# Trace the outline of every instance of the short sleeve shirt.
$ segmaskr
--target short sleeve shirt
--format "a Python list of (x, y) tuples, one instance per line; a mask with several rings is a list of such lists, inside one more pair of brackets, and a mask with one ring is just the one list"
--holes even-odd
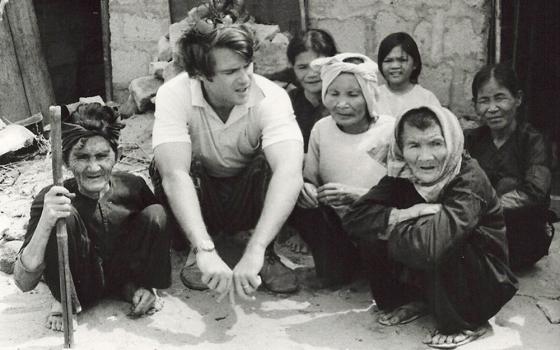
[(381, 114), (385, 114), (390, 115), (396, 118), (405, 112), (413, 108), (417, 108), (421, 106), (432, 105), (440, 106), (440, 103), (436, 96), (430, 91), (418, 84), (415, 84), (411, 90), (403, 93), (394, 92), (388, 89), (387, 85), (381, 85), (379, 91), (378, 112)]
[(160, 87), (156, 96), (156, 107), (153, 131), (152, 147), (167, 143), (184, 142), (191, 144), (192, 158), (200, 160), (210, 176), (221, 177), (235, 176), (248, 165), (258, 151), (276, 143), (289, 140), (303, 142), (288, 94), (280, 87), (262, 76), (254, 74), (249, 98), (246, 104), (234, 106), (226, 122), (223, 122), (204, 98), (200, 80), (190, 78), (187, 73), (181, 73)]

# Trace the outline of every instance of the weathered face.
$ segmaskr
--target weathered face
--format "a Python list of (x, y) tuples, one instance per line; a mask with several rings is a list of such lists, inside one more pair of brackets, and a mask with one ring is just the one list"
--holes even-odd
[(493, 131), (500, 131), (509, 128), (515, 121), (517, 110), (521, 103), (521, 94), (519, 91), (516, 97), (508, 89), (501, 85), (493, 77), (479, 88), (477, 98), (475, 102), (475, 106), (477, 113), (485, 124)]
[(319, 55), (313, 51), (306, 51), (297, 55), (294, 61), (294, 65), (293, 69), (296, 77), (298, 81), (304, 90), (310, 93), (315, 94), (320, 94), (321, 90), (321, 82), (320, 71), (318, 70), (311, 69), (310, 62), (317, 58), (325, 56)]
[(248, 62), (240, 55), (232, 50), (224, 48), (216, 48), (211, 51), (215, 62), (214, 76), (210, 79), (203, 77), (202, 80), (209, 102), (214, 108), (233, 108), (233, 106), (245, 104), (248, 100), (253, 74), (253, 66), (252, 62)]
[(369, 124), (369, 120), (366, 101), (364, 97), (360, 86), (355, 76), (350, 73), (340, 73), (332, 82), (327, 89), (324, 100), (324, 104), (337, 124), (347, 133), (359, 133), (364, 131)]
[(446, 144), (440, 126), (434, 123), (425, 130), (421, 130), (405, 122), (401, 136), (403, 156), (405, 161), (410, 168), (414, 176), (418, 179), (419, 183), (429, 185), (438, 179), (442, 173), (447, 154)]
[(414, 60), (400, 45), (393, 48), (383, 61), (381, 67), (383, 75), (392, 89), (400, 90), (405, 88), (411, 84), (410, 77), (415, 67)]
[(69, 154), (67, 166), (74, 176), (77, 182), (78, 188), (81, 193), (92, 198), (98, 198), (101, 192), (109, 187), (109, 182), (113, 167), (116, 163), (115, 154), (108, 141), (101, 136), (93, 136), (84, 140), (82, 139), (73, 146)]

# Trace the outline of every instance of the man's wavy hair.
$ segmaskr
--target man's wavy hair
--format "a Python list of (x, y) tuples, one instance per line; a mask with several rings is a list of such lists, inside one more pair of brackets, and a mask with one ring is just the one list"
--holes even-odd
[(202, 20), (182, 35), (177, 44), (179, 49), (181, 63), (183, 67), (191, 77), (204, 77), (210, 80), (215, 74), (215, 60), (211, 51), (216, 48), (224, 48), (229, 49), (237, 53), (247, 62), (252, 62), (255, 48), (255, 41), (253, 32), (251, 28), (244, 24), (216, 25)]

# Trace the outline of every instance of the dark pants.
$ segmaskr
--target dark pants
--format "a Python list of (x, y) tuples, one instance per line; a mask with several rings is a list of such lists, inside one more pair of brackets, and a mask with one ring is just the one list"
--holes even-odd
[[(451, 333), (463, 329), (474, 329), (485, 322), (499, 311), (504, 304), (516, 293), (516, 286), (510, 282), (516, 280), (507, 267), (497, 259), (487, 255), (476, 246), (468, 242), (437, 257), (428, 251), (408, 250), (406, 262), (417, 260), (426, 263), (414, 265), (416, 269), (412, 269), (403, 262), (396, 259), (393, 249), (396, 245), (377, 239), (376, 241), (361, 241), (359, 245), (363, 263), (369, 278), (373, 297), (381, 310), (391, 310), (408, 302), (421, 299), (427, 302), (440, 330), (446, 333)], [(426, 237), (416, 237), (421, 240)], [(430, 246), (425, 243), (420, 246)]]
[(518, 269), (531, 266), (543, 257), (548, 254), (548, 250), (552, 240), (554, 231), (552, 226), (547, 227), (549, 219), (548, 215), (548, 211), (546, 207), (538, 206), (540, 207), (534, 207), (514, 209), (505, 209), (504, 214), (507, 229), (506, 231), (508, 242), (510, 265), (513, 269)]
[[(139, 213), (129, 218), (122, 226), (121, 230), (112, 234), (119, 235), (110, 255), (100, 252), (93, 232), (88, 232), (78, 212), (74, 211), (66, 220), (68, 236), (69, 263), (78, 298), (82, 306), (88, 306), (110, 294), (120, 293), (125, 284), (131, 282), (141, 287), (162, 289), (171, 286), (171, 268), (169, 252), (169, 238), (166, 234), (166, 215), (163, 207), (157, 203), (147, 207)], [(58, 267), (58, 255), (56, 235), (52, 234), (48, 242), (45, 255), (46, 266), (45, 275), (46, 282), (52, 294), (56, 300), (60, 301), (60, 289)]]
[(288, 221), (289, 225), (296, 229), (302, 238), (310, 248), (314, 260), (316, 273), (319, 278), (328, 285), (335, 285), (350, 282), (355, 274), (360, 268), (359, 250), (353, 243), (347, 233), (343, 230), (340, 218), (331, 207), (323, 206), (312, 209), (305, 209), (296, 206)]
[[(208, 174), (200, 161), (194, 160), (191, 164), (191, 170), (190, 174), (195, 184), (203, 218), (209, 233), (214, 236), (221, 232), (229, 234), (254, 228), (262, 212), (267, 189), (272, 173), (267, 161), (263, 153), (259, 153), (249, 165), (237, 176), (222, 178), (213, 177)], [(153, 161), (150, 167), (150, 174), (154, 187), (154, 191), (158, 201), (164, 205), (170, 219), (170, 229), (175, 249), (184, 249), (187, 245), (186, 239), (174, 217), (163, 189), (161, 177)]]

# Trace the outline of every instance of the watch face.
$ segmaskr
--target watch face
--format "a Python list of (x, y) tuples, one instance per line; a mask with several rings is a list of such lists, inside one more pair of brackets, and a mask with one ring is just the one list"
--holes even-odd
[(198, 246), (195, 247), (195, 254), (202, 251), (206, 252), (210, 252), (215, 250), (215, 246), (212, 240), (204, 240), (200, 242)]

